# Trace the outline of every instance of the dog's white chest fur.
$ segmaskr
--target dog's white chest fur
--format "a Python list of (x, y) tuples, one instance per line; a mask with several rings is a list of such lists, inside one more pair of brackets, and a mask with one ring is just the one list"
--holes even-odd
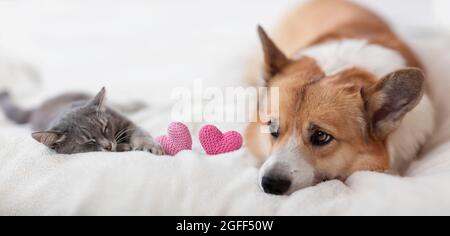
[[(350, 39), (329, 42), (311, 47), (300, 51), (294, 55), (294, 59), (298, 59), (304, 56), (307, 56), (314, 59), (325, 73), (329, 76), (335, 75), (349, 69), (356, 68), (364, 69), (381, 79), (390, 73), (407, 67), (406, 61), (400, 53), (394, 50), (386, 48), (380, 45), (371, 44), (364, 40), (355, 40)], [(393, 171), (399, 170), (405, 164), (414, 159), (419, 151), (433, 131), (435, 123), (434, 109), (431, 101), (426, 94), (417, 107), (412, 111), (406, 115), (399, 129), (390, 136), (388, 142), (391, 159), (391, 166)]]
[(308, 48), (299, 52), (295, 57), (307, 56), (316, 60), (316, 61), (327, 76), (331, 76), (352, 68), (360, 68), (370, 72), (380, 78), (392, 72), (406, 67), (406, 60), (397, 52), (378, 45), (370, 44), (365, 40), (355, 40), (350, 39), (346, 40), (333, 41)]

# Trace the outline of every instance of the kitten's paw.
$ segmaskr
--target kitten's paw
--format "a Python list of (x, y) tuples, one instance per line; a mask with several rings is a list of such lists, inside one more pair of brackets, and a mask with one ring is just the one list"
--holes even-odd
[(150, 152), (158, 156), (162, 156), (166, 154), (165, 153), (161, 146), (159, 145), (157, 145), (157, 146), (150, 149), (149, 152)]
[(121, 143), (123, 144), (118, 144), (117, 147), (117, 152), (126, 152), (131, 151), (133, 150), (130, 144)]
[(140, 151), (149, 152), (155, 155), (156, 155), (160, 156), (165, 155), (164, 151), (160, 145), (156, 143), (149, 143), (142, 145), (142, 147), (136, 149), (136, 151)]

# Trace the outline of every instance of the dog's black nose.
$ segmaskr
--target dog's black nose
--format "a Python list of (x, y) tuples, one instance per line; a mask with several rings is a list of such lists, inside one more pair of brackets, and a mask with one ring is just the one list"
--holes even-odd
[(262, 180), (262, 187), (265, 193), (277, 195), (282, 195), (286, 193), (289, 189), (291, 185), (291, 181), (284, 178), (276, 177), (263, 177)]

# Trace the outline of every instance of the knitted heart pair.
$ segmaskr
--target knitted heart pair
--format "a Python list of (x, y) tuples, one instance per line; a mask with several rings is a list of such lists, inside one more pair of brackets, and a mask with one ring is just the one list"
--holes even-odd
[[(223, 134), (218, 128), (212, 125), (206, 125), (200, 130), (199, 139), (202, 146), (208, 155), (217, 155), (231, 152), (239, 150), (242, 147), (243, 141), (241, 134), (235, 131), (231, 131)], [(174, 156), (180, 152), (186, 150), (192, 150), (192, 137), (187, 126), (182, 123), (177, 122), (169, 125), (168, 134), (155, 139), (162, 147), (167, 155)]]

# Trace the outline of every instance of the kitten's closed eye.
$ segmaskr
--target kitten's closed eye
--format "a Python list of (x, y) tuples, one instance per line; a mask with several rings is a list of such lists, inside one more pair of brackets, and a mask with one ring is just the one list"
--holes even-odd
[(104, 135), (108, 134), (109, 133), (109, 129), (107, 124), (103, 129), (102, 132)]
[(98, 142), (94, 139), (91, 139), (89, 140), (85, 143), (83, 144), (92, 145), (96, 145), (97, 143)]

